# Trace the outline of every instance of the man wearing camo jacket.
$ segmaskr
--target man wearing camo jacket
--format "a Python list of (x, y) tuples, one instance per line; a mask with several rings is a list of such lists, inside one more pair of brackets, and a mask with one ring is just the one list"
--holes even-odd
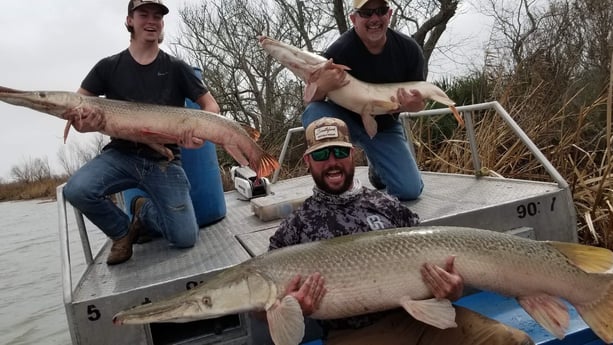
[[(416, 226), (419, 222), (418, 216), (403, 205), (394, 197), (379, 191), (364, 187), (354, 175), (355, 169), (352, 146), (346, 124), (340, 119), (325, 117), (312, 122), (306, 129), (307, 148), (304, 159), (315, 183), (312, 196), (305, 200), (304, 204), (285, 219), (270, 239), (269, 250), (306, 242), (321, 240), (356, 233), (380, 230), (388, 228)], [(329, 345), (351, 344), (356, 345), (379, 344), (427, 345), (442, 344), (504, 344), (525, 345), (534, 343), (524, 332), (514, 329), (462, 307), (456, 307), (456, 321), (459, 327), (442, 330), (415, 320), (403, 308), (342, 319), (320, 321), (324, 336), (324, 344)], [(463, 280), (453, 266), (454, 257), (449, 257), (444, 268), (428, 263), (421, 268), (422, 278), (435, 297), (456, 300), (463, 295)], [(325, 293), (325, 278), (316, 273), (307, 277), (296, 276), (286, 291), (299, 301), (305, 315), (310, 315), (318, 306)]]

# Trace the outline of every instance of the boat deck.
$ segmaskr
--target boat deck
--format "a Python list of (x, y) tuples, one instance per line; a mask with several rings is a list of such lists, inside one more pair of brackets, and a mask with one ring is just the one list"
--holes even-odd
[[(226, 217), (217, 223), (202, 228), (198, 242), (194, 248), (182, 250), (169, 247), (165, 240), (157, 240), (141, 245), (135, 245), (132, 259), (120, 265), (109, 266), (104, 263), (110, 247), (108, 243), (104, 246), (75, 292), (74, 301), (79, 302), (127, 292), (144, 287), (173, 282), (197, 282), (200, 276), (237, 264), (255, 255), (261, 254), (267, 250), (269, 237), (280, 223), (280, 219), (264, 222), (253, 214), (249, 201), (240, 200), (239, 194), (233, 191), (224, 193), (228, 211)], [(480, 227), (501, 231), (525, 227), (534, 228), (534, 223), (541, 214), (523, 217), (528, 221), (522, 223), (518, 215), (512, 218), (519, 220), (514, 224), (503, 224), (500, 219), (512, 217), (497, 217), (501, 213), (517, 213), (517, 208), (534, 200), (533, 205), (546, 209), (540, 204), (549, 203), (561, 191), (556, 184), (486, 177), (477, 178), (467, 175), (424, 173), (425, 191), (417, 201), (405, 202), (414, 212), (418, 213), (424, 225), (441, 224)], [(309, 175), (298, 178), (279, 182), (270, 187), (277, 197), (286, 193), (293, 196), (310, 195), (314, 183)], [(367, 186), (367, 167), (358, 167), (356, 174)]]
[[(269, 238), (282, 219), (263, 221), (254, 214), (251, 202), (243, 200), (235, 190), (224, 194), (227, 214), (222, 220), (202, 228), (195, 247), (181, 250), (169, 247), (166, 241), (160, 239), (141, 245), (135, 245), (133, 257), (122, 265), (108, 266), (105, 262), (111, 244), (107, 240), (97, 253), (90, 253), (90, 237), (100, 237), (101, 231), (81, 217), (70, 217), (60, 186), (58, 194), (64, 301), (73, 344), (101, 345), (106, 344), (140, 344), (147, 345), (172, 344), (263, 345), (252, 339), (252, 328), (249, 319), (243, 314), (181, 324), (157, 324), (117, 327), (110, 322), (115, 313), (135, 305), (163, 299), (196, 286), (224, 268), (235, 265), (267, 250)], [(457, 107), (465, 116), (468, 138), (471, 143), (475, 142), (469, 112), (492, 109), (503, 118), (556, 182), (542, 182), (467, 175), (423, 172), (424, 190), (419, 200), (404, 203), (420, 216), (422, 225), (450, 225), (483, 228), (525, 236), (539, 240), (577, 241), (575, 209), (568, 185), (545, 157), (496, 101), (485, 104)], [(272, 196), (257, 198), (255, 202), (274, 199), (293, 204), (295, 200), (311, 196), (313, 183), (310, 175), (277, 182), (271, 185)], [(72, 256), (80, 251), (84, 254), (86, 263), (83, 274), (73, 281), (76, 269)], [(367, 167), (357, 167), (356, 176), (368, 187)], [(438, 109), (420, 112), (408, 116), (426, 116), (443, 114), (449, 110)], [(293, 128), (289, 133), (280, 156), (284, 155)], [(475, 171), (481, 168), (478, 159), (472, 158)], [(475, 144), (471, 146), (474, 157), (478, 157)], [(81, 234), (81, 246), (75, 239)]]

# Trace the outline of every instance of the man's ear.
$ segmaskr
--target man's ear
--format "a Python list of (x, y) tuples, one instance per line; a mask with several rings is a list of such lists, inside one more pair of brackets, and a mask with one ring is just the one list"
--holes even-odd
[(310, 172), (310, 156), (309, 158), (310, 154), (309, 156), (308, 154), (303, 156), (303, 159), (307, 167), (307, 172), (311, 173)]

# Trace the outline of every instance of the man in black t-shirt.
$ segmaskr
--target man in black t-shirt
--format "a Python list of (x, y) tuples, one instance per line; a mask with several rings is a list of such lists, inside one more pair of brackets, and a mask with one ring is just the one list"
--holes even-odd
[[(322, 116), (336, 117), (344, 121), (349, 128), (354, 144), (364, 150), (369, 162), (369, 178), (374, 187), (378, 189), (387, 188), (388, 193), (402, 200), (412, 200), (418, 198), (424, 186), (418, 167), (406, 141), (403, 127), (396, 114), (376, 116), (378, 132), (372, 139), (367, 135), (360, 116), (325, 99), (327, 93), (343, 86), (344, 73), (349, 73), (354, 77), (362, 81), (372, 83), (386, 83), (416, 81), (424, 81), (424, 60), (420, 46), (411, 38), (388, 27), (392, 13), (387, 0), (354, 0), (353, 9), (349, 16), (354, 26), (342, 35), (325, 51), (324, 56), (333, 59), (334, 63), (340, 64), (350, 67), (349, 71), (330, 70), (318, 79), (318, 89), (302, 115), (303, 128)], [(399, 112), (409, 111), (414, 112), (423, 110), (425, 104), (422, 95), (416, 90), (407, 90), (400, 88), (395, 96), (400, 104)]]
[[(64, 189), (64, 197), (105, 233), (113, 242), (107, 262), (110, 266), (124, 262), (132, 257), (132, 246), (138, 239), (139, 235), (162, 236), (174, 246), (180, 248), (193, 247), (197, 238), (199, 229), (189, 192), (190, 186), (180, 161), (180, 151), (178, 145), (165, 145), (175, 155), (172, 161), (147, 145), (111, 137), (110, 143), (104, 147), (102, 153), (79, 169), (68, 181)], [(163, 39), (164, 17), (170, 10), (159, 0), (130, 0), (125, 25), (131, 35), (129, 47), (117, 54), (100, 60), (84, 79), (78, 92), (88, 96), (105, 96), (110, 99), (176, 106), (184, 106), (185, 98), (191, 99), (206, 111), (218, 113), (220, 108), (211, 94), (188, 64), (160, 50), (159, 45)], [(97, 131), (104, 128), (105, 118), (97, 109), (74, 109), (79, 115), (73, 125), (80, 132)], [(130, 188), (139, 188), (147, 192), (150, 198), (137, 197), (132, 202), (131, 209), (133, 216), (132, 221), (108, 196)], [(193, 138), (193, 142), (185, 144), (189, 148), (197, 148), (204, 143), (198, 138)]]

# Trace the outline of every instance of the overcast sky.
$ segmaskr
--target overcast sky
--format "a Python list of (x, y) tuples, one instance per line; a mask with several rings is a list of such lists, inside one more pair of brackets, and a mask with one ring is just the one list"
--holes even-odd
[[(128, 1), (117, 0), (107, 1), (44, 0), (24, 1), (4, 1), (0, 17), (0, 86), (25, 90), (48, 90), (75, 91), (94, 64), (102, 58), (117, 53), (129, 45), (129, 35), (124, 26)], [(11, 167), (36, 158), (48, 158), (53, 173), (63, 173), (57, 159), (57, 154), (63, 143), (62, 135), (65, 122), (49, 115), (0, 102), (0, 115), (3, 122), (0, 128), (0, 179), (9, 179)], [(488, 31), (487, 19), (468, 8), (462, 8), (445, 33), (442, 44), (459, 43), (452, 58), (461, 62), (478, 59), (482, 54), (484, 42), (487, 38), (483, 33)], [(165, 18), (165, 42), (171, 42), (177, 37), (180, 25), (177, 10), (187, 4), (197, 4), (204, 0), (165, 0), (170, 12)], [(463, 67), (452, 62), (446, 57), (439, 54), (430, 66), (432, 76), (443, 74), (452, 74)], [(81, 143), (93, 140), (90, 135), (79, 133), (73, 130), (68, 138), (68, 143)], [(169, 47), (164, 43), (161, 48), (170, 53)]]

